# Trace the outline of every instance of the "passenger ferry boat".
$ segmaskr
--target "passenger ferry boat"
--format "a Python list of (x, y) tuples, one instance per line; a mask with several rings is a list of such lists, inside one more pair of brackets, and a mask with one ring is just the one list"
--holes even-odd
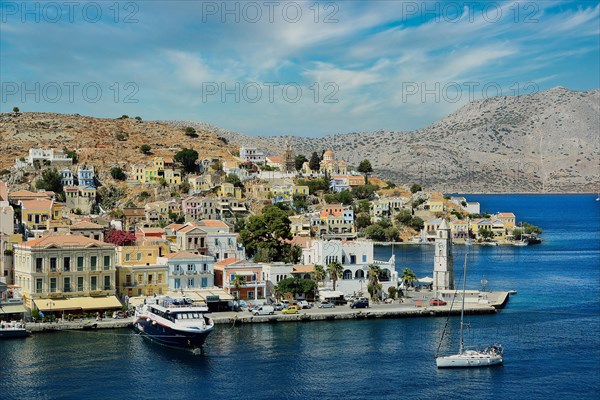
[(135, 330), (144, 337), (159, 344), (170, 347), (187, 350), (197, 353), (202, 353), (204, 343), (207, 337), (214, 328), (214, 321), (203, 314), (208, 312), (208, 307), (195, 305), (190, 299), (183, 298), (175, 299), (168, 297), (159, 297), (147, 300), (136, 308), (133, 325)]

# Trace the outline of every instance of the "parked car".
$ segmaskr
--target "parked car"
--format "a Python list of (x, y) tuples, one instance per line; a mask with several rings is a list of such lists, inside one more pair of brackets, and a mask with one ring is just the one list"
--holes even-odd
[(430, 306), (443, 306), (447, 304), (445, 301), (438, 299), (432, 298), (429, 303)]
[(359, 308), (367, 308), (369, 307), (369, 303), (368, 299), (364, 298), (360, 298), (351, 303), (350, 308), (354, 309)]
[(336, 306), (332, 303), (327, 301), (322, 301), (318, 306), (318, 308), (333, 308)]
[(283, 304), (279, 303), (274, 303), (273, 306), (275, 311), (280, 311), (284, 309), (284, 308)]
[(311, 304), (304, 300), (298, 303), (299, 308), (304, 309), (308, 309), (312, 308)]
[(297, 306), (290, 306), (282, 310), (282, 313), (285, 314), (297, 314), (299, 309), (298, 308)]
[(128, 316), (126, 312), (120, 311), (114, 311), (112, 317), (114, 319), (119, 319), (126, 318)]
[(275, 311), (274, 307), (269, 305), (264, 305), (262, 306), (258, 306), (258, 308), (252, 310), (252, 314), (256, 316), (259, 315), (273, 315)]

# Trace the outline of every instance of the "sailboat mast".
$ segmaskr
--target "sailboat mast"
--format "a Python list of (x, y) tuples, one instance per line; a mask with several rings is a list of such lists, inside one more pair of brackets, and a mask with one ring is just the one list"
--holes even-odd
[(464, 308), (465, 304), (466, 286), (466, 276), (468, 252), (468, 248), (469, 247), (465, 246), (466, 251), (465, 252), (465, 259), (463, 271), (463, 288), (462, 303), (461, 310), (460, 333), (460, 341), (459, 354), (462, 354), (464, 350)]

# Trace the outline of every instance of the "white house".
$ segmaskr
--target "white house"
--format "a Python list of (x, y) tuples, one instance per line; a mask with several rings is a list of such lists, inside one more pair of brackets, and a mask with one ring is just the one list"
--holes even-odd
[(265, 163), (266, 157), (264, 152), (256, 148), (244, 147), (240, 147), (240, 158), (247, 162), (248, 161), (255, 163)]
[[(308, 240), (302, 248), (301, 264), (318, 264), (325, 267), (332, 262), (340, 262), (344, 270), (342, 275), (336, 284), (336, 291), (340, 291), (346, 294), (352, 294), (360, 292), (366, 293), (368, 282), (367, 273), (370, 265), (376, 265), (380, 267), (381, 271), (379, 278), (384, 294), (390, 286), (396, 287), (398, 280), (398, 274), (395, 268), (395, 259), (393, 255), (389, 260), (375, 260), (374, 255), (374, 246), (372, 242), (366, 241), (344, 241)], [(325, 287), (332, 288), (334, 283), (328, 278)]]
[(168, 267), (168, 287), (169, 291), (187, 290), (214, 287), (214, 257), (190, 253), (182, 250), (181, 252), (169, 254), (163, 257), (157, 257), (157, 263)]

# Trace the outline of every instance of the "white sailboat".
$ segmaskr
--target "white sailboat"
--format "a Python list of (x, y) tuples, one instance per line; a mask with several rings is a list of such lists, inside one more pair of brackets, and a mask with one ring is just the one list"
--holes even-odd
[(466, 287), (466, 274), (468, 251), (465, 255), (465, 259), (463, 277), (463, 287), (461, 311), (460, 330), (460, 341), (458, 354), (446, 356), (436, 356), (436, 364), (438, 368), (458, 368), (481, 367), (500, 365), (503, 363), (503, 351), (502, 346), (498, 344), (486, 347), (482, 349), (466, 349), (464, 345), (464, 311)]
[(527, 240), (525, 240), (524, 235), (523, 224), (522, 221), (520, 226), (521, 234), (521, 239), (518, 241), (516, 241), (512, 244), (515, 246), (521, 247), (526, 246), (529, 244)]

